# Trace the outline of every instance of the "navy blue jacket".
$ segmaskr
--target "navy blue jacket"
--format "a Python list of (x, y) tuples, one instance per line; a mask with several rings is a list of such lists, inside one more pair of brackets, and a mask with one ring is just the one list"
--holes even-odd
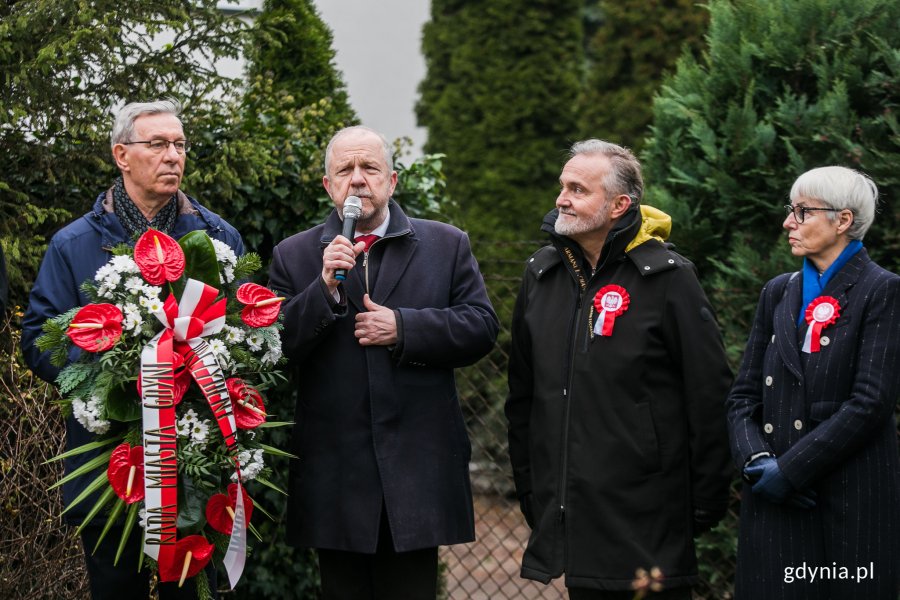
[[(97, 270), (111, 259), (111, 248), (122, 243), (132, 243), (116, 215), (106, 210), (104, 204), (111, 206), (109, 191), (99, 195), (91, 211), (64, 227), (52, 237), (29, 297), (29, 303), (22, 324), (21, 348), (26, 362), (36, 375), (52, 384), (61, 370), (50, 363), (49, 352), (43, 354), (35, 347), (35, 340), (43, 334), (41, 327), (45, 321), (74, 307), (88, 304), (91, 300), (79, 289), (82, 283), (93, 278)], [(244, 251), (243, 242), (238, 232), (222, 218), (202, 206), (195, 200), (179, 192), (179, 213), (171, 237), (177, 239), (194, 230), (205, 230), (211, 237), (227, 244), (240, 256)], [(67, 449), (72, 449), (94, 440), (94, 435), (86, 430), (73, 416), (67, 419)], [(63, 485), (63, 500), (66, 505), (77, 496), (94, 475), (89, 475)], [(93, 504), (89, 499), (65, 515), (73, 522), (79, 523)], [(97, 454), (89, 452), (67, 460), (65, 465), (67, 474)], [(74, 360), (80, 351), (74, 346), (69, 359)]]
[[(290, 484), (288, 538), (294, 545), (370, 553), (376, 549), (381, 511), (384, 503), (397, 552), (474, 540), (473, 511), (468, 466), (470, 447), (456, 391), (453, 368), (472, 364), (492, 349), (499, 326), (465, 233), (444, 223), (408, 218), (394, 202), (390, 203), (390, 224), (385, 237), (375, 242), (341, 284), (347, 301), (336, 306), (321, 278), (323, 249), (342, 229), (335, 210), (323, 224), (288, 238), (275, 247), (270, 273), (270, 286), (289, 299), (284, 304), (283, 351), (297, 363), (299, 391), (292, 450), (301, 460), (293, 461)], [(365, 310), (366, 272), (372, 300), (397, 312), (403, 329), (397, 348), (360, 345), (354, 335), (355, 315)]]
[[(796, 327), (802, 298), (802, 276), (780, 275), (764, 286), (739, 373), (727, 402), (733, 456), (738, 467), (760, 452), (773, 452), (784, 475), (796, 488), (816, 491), (818, 505), (809, 511), (770, 503), (752, 493), (748, 484), (743, 487), (735, 599), (794, 600), (828, 598), (896, 598), (900, 579), (900, 467), (894, 413), (900, 389), (900, 277), (877, 266), (862, 249), (828, 283), (823, 293), (838, 300), (841, 312), (835, 323), (822, 330), (820, 352), (804, 354), (801, 350), (807, 326)], [(790, 581), (791, 572), (804, 564), (809, 568), (828, 567), (828, 573), (813, 580), (808, 576)], [(867, 577), (855, 581), (839, 575), (843, 567), (856, 578), (857, 568), (872, 567)]]

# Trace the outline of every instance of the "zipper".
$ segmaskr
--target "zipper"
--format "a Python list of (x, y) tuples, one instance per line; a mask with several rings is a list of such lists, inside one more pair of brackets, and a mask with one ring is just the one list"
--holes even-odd
[[(563, 420), (560, 466), (560, 477), (558, 485), (559, 514), (558, 519), (560, 524), (565, 525), (567, 477), (568, 459), (568, 443), (571, 414), (571, 394), (574, 371), (574, 361), (578, 344), (577, 333), (580, 328), (580, 315), (585, 292), (580, 289), (573, 315), (573, 321), (569, 329), (573, 334), (566, 365), (566, 387), (562, 390), (563, 400), (565, 404)], [(567, 547), (564, 543), (564, 560), (567, 561)]]
[(369, 250), (365, 250), (364, 253), (363, 264), (362, 264), (364, 272), (364, 280), (366, 292), (371, 297), (369, 289), (369, 279), (368, 264)]

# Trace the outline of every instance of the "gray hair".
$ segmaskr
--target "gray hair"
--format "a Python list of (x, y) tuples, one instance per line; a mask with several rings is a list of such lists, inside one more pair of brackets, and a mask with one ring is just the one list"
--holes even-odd
[(333, 135), (326, 148), (324, 162), (326, 176), (329, 172), (329, 166), (332, 156), (333, 144), (340, 138), (348, 134), (366, 132), (376, 135), (381, 142), (384, 154), (385, 161), (389, 171), (393, 171), (393, 149), (382, 133), (365, 126), (357, 125), (343, 128)]
[(643, 194), (643, 183), (641, 171), (641, 164), (630, 150), (622, 146), (603, 140), (593, 138), (574, 143), (568, 153), (569, 160), (578, 155), (602, 155), (610, 161), (612, 168), (605, 178), (603, 184), (609, 197), (617, 196), (623, 194), (628, 195), (635, 204), (639, 203)]
[[(876, 185), (867, 175), (852, 169), (840, 166), (827, 166), (810, 170), (799, 176), (792, 186), (790, 197), (792, 204), (802, 197), (820, 201), (828, 207), (841, 210), (848, 209), (854, 214), (853, 223), (847, 232), (848, 238), (861, 241), (873, 222), (878, 200), (878, 190)], [(834, 220), (838, 218), (836, 213), (829, 213), (827, 218)]]
[(135, 102), (127, 104), (119, 111), (116, 117), (110, 138), (111, 146), (130, 141), (134, 133), (134, 123), (136, 119), (144, 115), (159, 114), (171, 114), (178, 118), (183, 108), (177, 100), (170, 99), (153, 102)]

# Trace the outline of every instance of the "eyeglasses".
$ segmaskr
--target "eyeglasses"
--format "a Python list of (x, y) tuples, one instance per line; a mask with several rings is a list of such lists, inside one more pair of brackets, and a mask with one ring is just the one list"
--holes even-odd
[(793, 214), (796, 222), (800, 224), (804, 223), (807, 213), (814, 211), (840, 212), (845, 209), (810, 207), (796, 205), (784, 205), (787, 214)]
[(124, 145), (139, 144), (146, 144), (148, 149), (152, 152), (158, 154), (168, 150), (169, 146), (173, 145), (178, 154), (184, 154), (190, 150), (190, 142), (186, 140), (171, 141), (163, 139), (155, 139), (157, 140), (134, 141), (121, 143)]

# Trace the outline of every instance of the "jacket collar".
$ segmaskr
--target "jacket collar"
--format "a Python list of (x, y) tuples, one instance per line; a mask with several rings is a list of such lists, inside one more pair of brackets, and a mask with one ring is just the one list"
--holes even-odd
[[(85, 215), (86, 221), (101, 235), (101, 248), (108, 249), (123, 243), (131, 245), (135, 242), (129, 237), (112, 209), (112, 200), (111, 189), (98, 196), (90, 212)], [(171, 235), (176, 240), (192, 230), (203, 229), (210, 234), (222, 230), (219, 218), (196, 201), (179, 190), (177, 194), (178, 204), (178, 217)]]
[[(802, 335), (809, 326), (805, 323), (798, 329), (797, 324), (799, 311), (804, 311), (807, 307), (801, 307), (802, 291), (802, 283), (801, 276), (794, 276), (788, 281), (782, 299), (776, 299), (773, 320), (776, 348), (786, 366), (800, 381), (804, 378), (800, 358), (800, 350), (802, 343)], [(834, 297), (838, 302), (841, 312), (838, 320), (850, 318), (845, 313), (848, 304), (847, 295), (858, 280), (870, 260), (864, 247), (839, 270), (827, 285), (822, 294)]]
[[(642, 222), (640, 209), (638, 204), (633, 204), (623, 216), (613, 227), (609, 233), (602, 249), (596, 271), (600, 271), (607, 263), (622, 256), (629, 244), (639, 232)], [(561, 253), (567, 248), (571, 249), (576, 256), (583, 257), (583, 253), (579, 245), (570, 238), (555, 233), (555, 223), (559, 214), (558, 209), (554, 209), (545, 216), (540, 229), (549, 234), (552, 242)], [(588, 269), (587, 275), (595, 265), (584, 265), (585, 262), (582, 257), (582, 265)], [(568, 264), (568, 260), (563, 262)]]

